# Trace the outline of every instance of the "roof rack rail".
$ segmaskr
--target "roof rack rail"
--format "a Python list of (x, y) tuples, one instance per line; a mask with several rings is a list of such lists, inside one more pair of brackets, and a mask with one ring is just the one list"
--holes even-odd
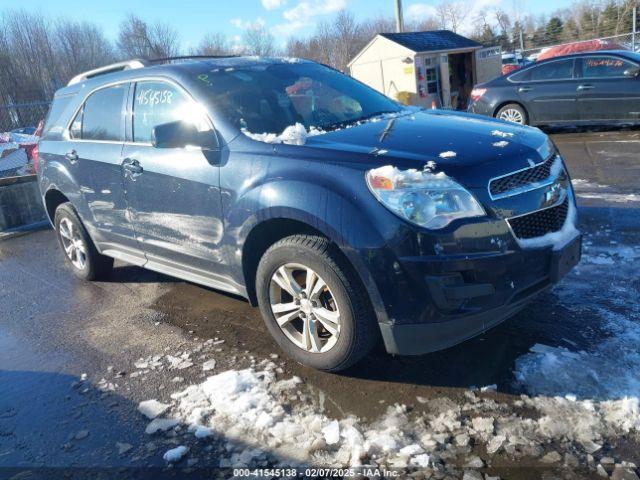
[(68, 86), (73, 85), (94, 77), (105, 74), (131, 69), (143, 68), (148, 66), (148, 61), (140, 59), (134, 59), (116, 63), (101, 67), (81, 73), (75, 76), (68, 82)]
[(164, 57), (146, 60), (149, 64), (166, 63), (173, 61), (197, 59), (205, 60), (206, 59), (237, 58), (239, 55), (228, 54), (230, 55), (192, 55), (180, 56)]

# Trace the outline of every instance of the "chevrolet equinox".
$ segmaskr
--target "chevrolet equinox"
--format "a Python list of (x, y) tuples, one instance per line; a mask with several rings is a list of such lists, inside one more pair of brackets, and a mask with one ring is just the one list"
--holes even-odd
[(334, 69), (306, 60), (248, 57), (178, 58), (155, 61), (131, 60), (79, 74), (55, 94), (35, 159), (43, 201), (69, 265), (82, 279), (93, 280), (108, 274), (115, 259), (244, 297), (260, 309), (267, 328), (280, 346), (292, 359), (319, 369), (337, 371), (355, 364), (381, 338), (388, 353), (414, 355), (445, 349), (485, 331), (521, 310), (534, 296), (556, 282), (580, 260), (581, 236), (576, 227), (576, 207), (570, 179), (559, 151), (541, 130), (466, 113), (405, 107)]

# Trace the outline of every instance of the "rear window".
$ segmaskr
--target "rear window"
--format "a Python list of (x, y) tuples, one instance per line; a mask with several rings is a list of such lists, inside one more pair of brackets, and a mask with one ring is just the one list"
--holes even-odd
[(99, 90), (90, 95), (72, 123), (70, 135), (74, 138), (80, 138), (84, 140), (109, 141), (123, 141), (123, 129), (124, 111), (126, 106), (125, 102), (128, 84), (122, 84)]
[(582, 58), (580, 71), (583, 78), (592, 78), (623, 77), (626, 70), (636, 66), (632, 63), (618, 57), (606, 56), (594, 56), (592, 57)]

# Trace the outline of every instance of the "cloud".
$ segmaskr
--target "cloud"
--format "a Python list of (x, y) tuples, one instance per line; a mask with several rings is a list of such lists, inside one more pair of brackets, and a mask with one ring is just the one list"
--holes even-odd
[(271, 32), (277, 37), (287, 38), (299, 30), (310, 25), (306, 22), (302, 21), (294, 21), (293, 22), (281, 23), (272, 27)]
[(266, 25), (265, 19), (259, 17), (253, 21), (246, 21), (240, 18), (234, 18), (230, 19), (230, 23), (236, 28), (245, 30), (254, 27), (262, 27)]
[(263, 6), (266, 10), (274, 10), (279, 8), (286, 4), (287, 0), (261, 0), (261, 2)]
[(406, 8), (405, 17), (417, 20), (421, 20), (431, 16), (436, 16), (436, 8), (432, 5), (424, 3), (418, 3), (416, 4), (412, 4)]
[(294, 7), (283, 12), (283, 17), (290, 22), (302, 22), (312, 17), (334, 13), (346, 8), (346, 0), (302, 0)]

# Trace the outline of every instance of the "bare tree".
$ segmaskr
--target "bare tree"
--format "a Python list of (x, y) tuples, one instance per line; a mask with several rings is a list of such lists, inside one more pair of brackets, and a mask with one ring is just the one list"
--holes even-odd
[(72, 77), (80, 71), (84, 71), (113, 62), (116, 58), (112, 46), (97, 26), (86, 22), (81, 23), (65, 20), (57, 23), (54, 30), (55, 48), (58, 59), (57, 63), (60, 77), (66, 80)]
[(219, 55), (228, 55), (232, 50), (227, 37), (223, 34), (219, 33), (208, 33), (201, 41), (197, 48), (192, 51), (195, 55), (210, 55), (214, 56)]
[(180, 44), (177, 32), (167, 25), (163, 24), (155, 24), (151, 25), (135, 15), (131, 14), (127, 18), (121, 25), (118, 37), (118, 48), (125, 57), (132, 58), (160, 58), (176, 56), (180, 54)]
[(245, 48), (247, 54), (262, 56), (270, 56), (276, 54), (275, 42), (274, 38), (266, 26), (256, 23), (246, 28), (243, 37), (244, 48)]
[(444, 29), (449, 29), (457, 33), (470, 11), (470, 6), (467, 1), (459, 1), (453, 2), (447, 1), (443, 1), (436, 6), (436, 14), (440, 27)]
[(332, 28), (334, 35), (334, 48), (332, 65), (342, 71), (346, 71), (348, 63), (366, 43), (362, 38), (360, 34), (360, 27), (352, 14), (342, 9), (332, 23)]

